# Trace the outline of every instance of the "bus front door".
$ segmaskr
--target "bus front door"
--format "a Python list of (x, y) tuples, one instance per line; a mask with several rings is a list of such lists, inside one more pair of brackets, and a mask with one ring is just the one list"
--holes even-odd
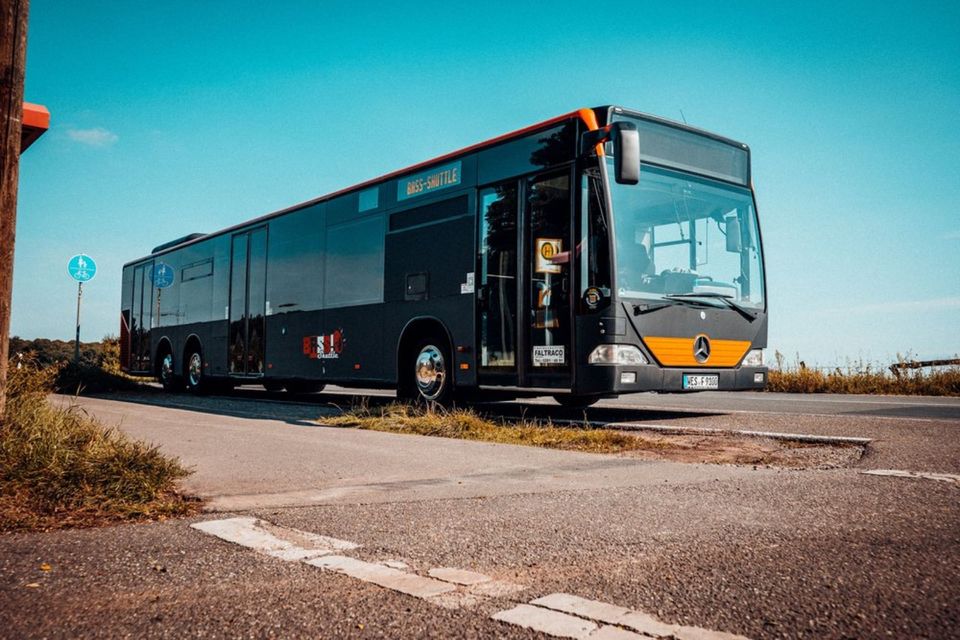
[(532, 177), (521, 181), (512, 181), (480, 190), (480, 209), (477, 319), (479, 352), (478, 373), (481, 386), (568, 389), (571, 382), (571, 314), (570, 293), (572, 285), (570, 232), (571, 216), (570, 175), (565, 172)]
[(525, 247), (528, 297), (523, 300), (527, 312), (524, 387), (570, 389), (572, 317), (570, 298), (573, 284), (572, 278), (571, 211), (570, 174), (566, 172), (536, 176), (525, 180)]

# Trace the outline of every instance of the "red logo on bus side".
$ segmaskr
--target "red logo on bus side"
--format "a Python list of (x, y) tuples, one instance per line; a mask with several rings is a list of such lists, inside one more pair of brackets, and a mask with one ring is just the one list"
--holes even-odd
[(344, 342), (342, 329), (338, 329), (331, 333), (320, 336), (308, 336), (303, 338), (303, 354), (312, 359), (335, 359), (339, 357), (343, 349)]

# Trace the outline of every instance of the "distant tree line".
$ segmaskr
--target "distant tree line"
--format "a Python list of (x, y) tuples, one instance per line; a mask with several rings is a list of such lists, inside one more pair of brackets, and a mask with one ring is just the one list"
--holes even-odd
[[(41, 338), (28, 340), (15, 336), (9, 339), (9, 352), (12, 366), (16, 367), (20, 363), (31, 363), (42, 368), (61, 364), (72, 363), (74, 358), (74, 342)], [(79, 364), (83, 367), (94, 367), (110, 372), (119, 372), (119, 339), (114, 336), (107, 336), (97, 342), (81, 342), (80, 357)]]

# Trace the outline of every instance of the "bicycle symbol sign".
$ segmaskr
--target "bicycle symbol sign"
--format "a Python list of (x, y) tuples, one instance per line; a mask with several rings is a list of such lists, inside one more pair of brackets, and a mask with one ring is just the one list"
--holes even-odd
[(68, 263), (68, 274), (75, 280), (82, 283), (92, 280), (96, 273), (97, 269), (95, 261), (89, 256), (85, 254), (79, 254), (72, 257)]
[(161, 289), (169, 287), (173, 284), (175, 276), (175, 272), (172, 266), (162, 262), (160, 262), (155, 265), (151, 274), (152, 281), (157, 288)]

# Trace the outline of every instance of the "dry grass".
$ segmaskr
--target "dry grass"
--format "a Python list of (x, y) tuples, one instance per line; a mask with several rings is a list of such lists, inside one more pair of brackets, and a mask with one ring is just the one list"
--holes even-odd
[(953, 366), (928, 369), (901, 370), (899, 375), (894, 375), (889, 369), (876, 367), (861, 362), (830, 370), (809, 368), (801, 362), (796, 365), (785, 365), (782, 355), (777, 353), (777, 366), (769, 371), (767, 391), (801, 393), (828, 393), (894, 395), (960, 396), (960, 366)]
[(516, 423), (491, 420), (469, 410), (459, 409), (420, 408), (402, 404), (395, 404), (373, 409), (362, 403), (340, 416), (320, 418), (320, 425), (530, 446), (595, 453), (618, 453), (634, 457), (684, 462), (774, 466), (798, 468), (813, 467), (829, 468), (847, 465), (860, 457), (862, 449), (850, 447), (836, 447), (721, 434), (713, 435), (673, 435), (651, 436), (606, 429), (598, 429), (586, 424), (582, 427), (565, 427), (546, 422), (521, 421)]
[(92, 525), (110, 521), (163, 518), (188, 514), (196, 511), (197, 503), (177, 493), (176, 482), (190, 473), (177, 460), (161, 454), (155, 447), (131, 440), (115, 429), (107, 429), (75, 408), (59, 409), (48, 403), (47, 397), (58, 373), (56, 367), (39, 370), (31, 366), (11, 369), (8, 390), (7, 413), (0, 427), (0, 530), (45, 529)]
[(363, 405), (358, 406), (340, 416), (322, 418), (319, 423), (330, 426), (351, 427), (369, 430), (442, 437), (509, 444), (529, 445), (557, 449), (610, 453), (646, 449), (655, 449), (668, 445), (660, 439), (644, 438), (621, 432), (582, 428), (558, 427), (549, 422), (542, 423), (527, 421), (516, 423), (496, 422), (465, 409), (420, 408), (398, 403), (373, 409)]

